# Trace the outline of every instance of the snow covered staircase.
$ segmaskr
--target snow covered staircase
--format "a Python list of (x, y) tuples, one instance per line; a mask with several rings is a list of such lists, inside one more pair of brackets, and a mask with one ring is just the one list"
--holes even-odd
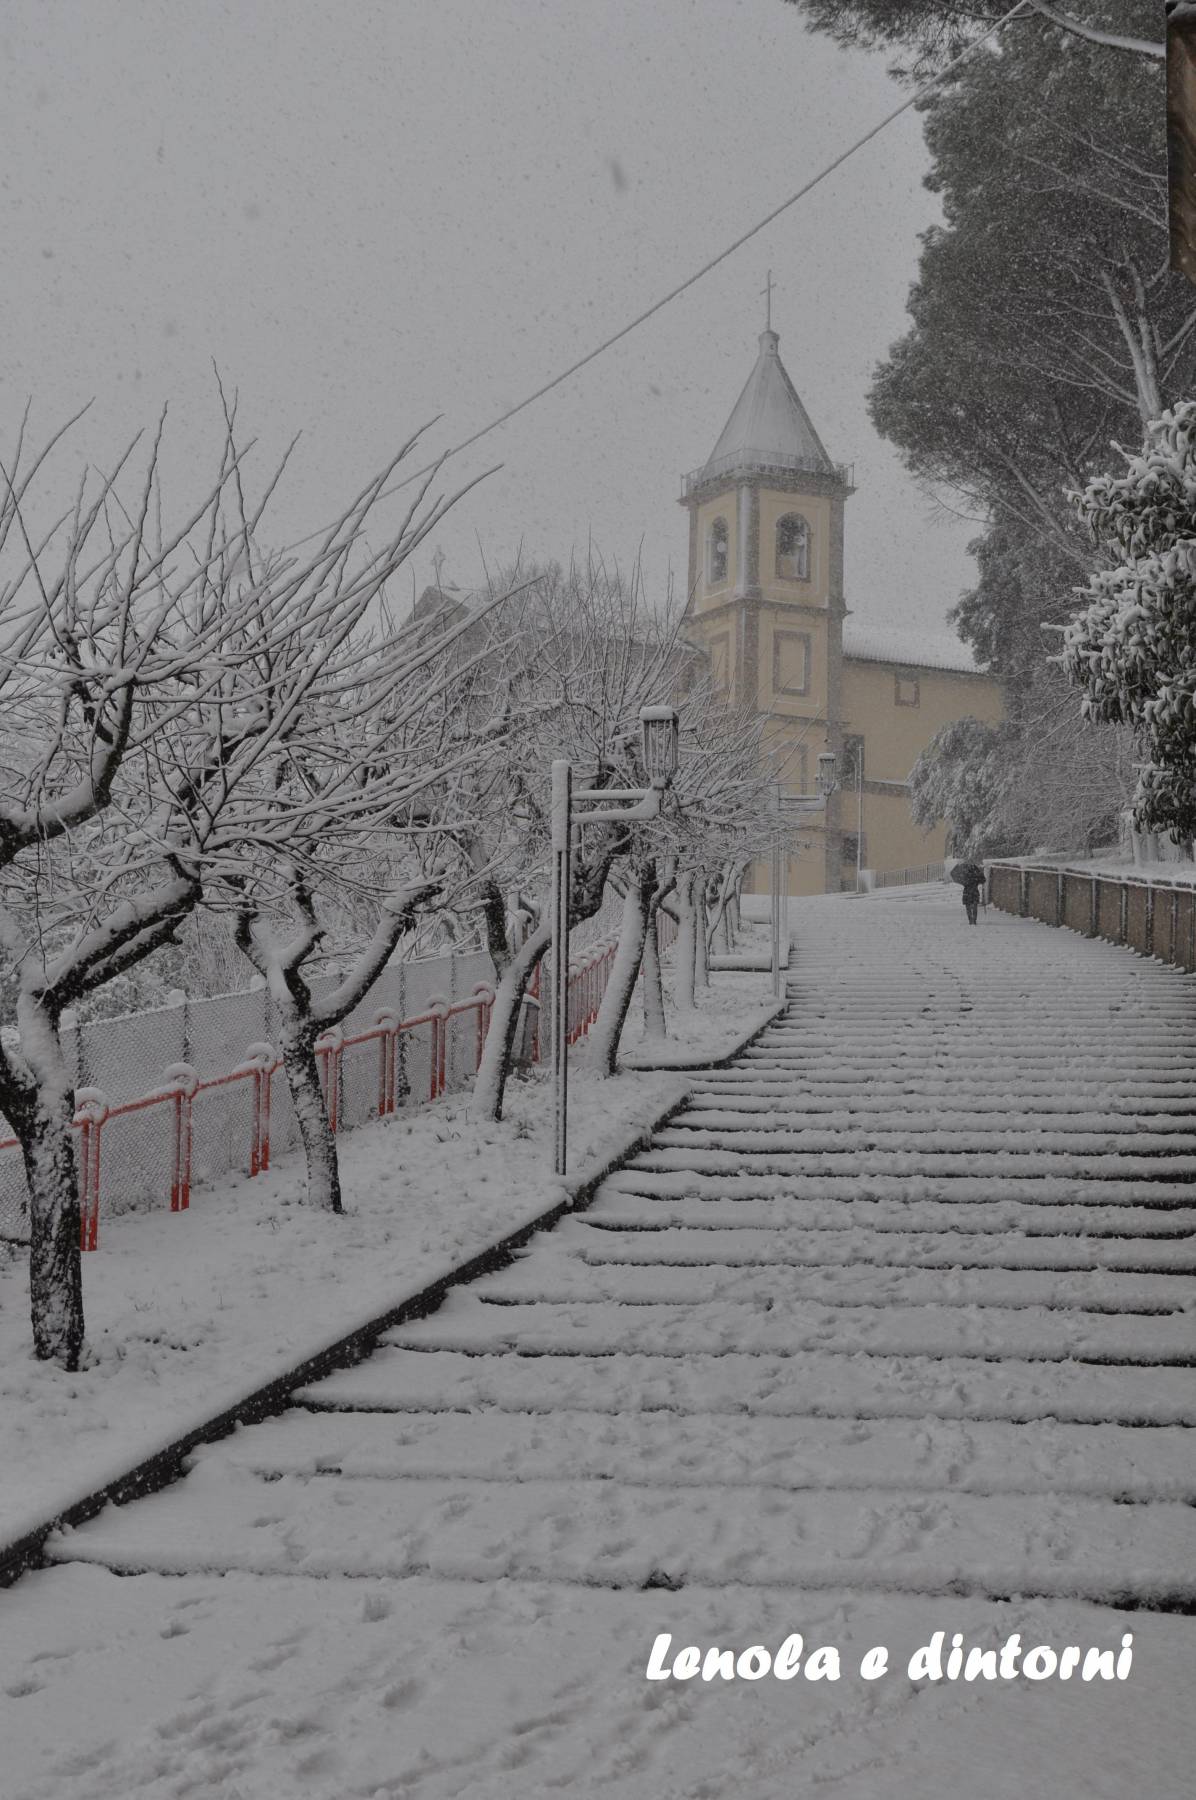
[(804, 903), (786, 1014), (732, 1067), (701, 1077), (688, 1105), (582, 1214), (535, 1241), (512, 1267), (454, 1293), (435, 1315), (395, 1331), (377, 1355), (300, 1393), (289, 1413), (204, 1451), (184, 1483), (60, 1538), (52, 1554), (122, 1569), (543, 1580), (622, 1590), (703, 1586), (1083, 1600), (1159, 1610), (1196, 1610), (1196, 991), (1190, 979), (1108, 946), (997, 914), (972, 931), (949, 898), (915, 907), (877, 900)]

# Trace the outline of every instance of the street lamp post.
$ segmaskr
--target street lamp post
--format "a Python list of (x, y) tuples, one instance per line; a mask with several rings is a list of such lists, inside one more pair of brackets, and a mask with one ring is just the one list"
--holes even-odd
[(787, 816), (808, 816), (824, 810), (830, 797), (837, 789), (836, 756), (833, 750), (819, 753), (815, 793), (807, 795), (784, 795), (778, 783), (774, 793), (776, 825), (773, 839), (771, 929), (771, 961), (774, 998), (780, 996), (782, 987), (780, 950), (783, 888), (785, 913), (787, 918), (788, 855), (782, 855), (782, 820)]
[(863, 745), (864, 741), (861, 737), (857, 742), (855, 761), (855, 769), (857, 800), (856, 869), (856, 880), (855, 885), (857, 894), (861, 891), (862, 881), (862, 862), (864, 837), (863, 828)]
[(551, 771), (551, 843), (553, 860), (551, 906), (552, 1038), (552, 1070), (554, 1093), (554, 1173), (564, 1176), (567, 1162), (568, 1036), (568, 954), (572, 835), (575, 824), (649, 821), (659, 815), (662, 799), (675, 774), (679, 753), (679, 723), (676, 711), (667, 705), (640, 709), (641, 755), (649, 786), (635, 789), (573, 789), (571, 764), (566, 760), (554, 760)]

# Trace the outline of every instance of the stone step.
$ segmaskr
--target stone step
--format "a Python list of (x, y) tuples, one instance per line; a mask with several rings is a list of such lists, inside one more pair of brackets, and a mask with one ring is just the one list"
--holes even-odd
[(333, 1414), (293, 1410), (196, 1453), (197, 1466), (212, 1461), (263, 1475), (337, 1473), (353, 1479), (487, 1476), (490, 1480), (533, 1481), (568, 1478), (685, 1488), (845, 1489), (882, 1485), (891, 1492), (1070, 1493), (1125, 1500), (1196, 1499), (1196, 1433), (1146, 1427), (990, 1424), (982, 1434), (961, 1421), (930, 1419), (911, 1429), (907, 1421), (804, 1419), (797, 1430), (790, 1419), (736, 1416), (608, 1415), (561, 1411), (548, 1429), (542, 1417), (507, 1413)]
[(1196, 1275), (1196, 1239), (1092, 1238), (928, 1232), (879, 1232), (861, 1228), (849, 1233), (797, 1227), (652, 1228), (636, 1222), (587, 1217), (562, 1224), (562, 1243), (578, 1247), (587, 1259), (597, 1262), (643, 1262), (753, 1266), (792, 1264), (799, 1267), (884, 1265), (929, 1268), (1108, 1269), (1134, 1273), (1156, 1271)]
[(1027, 1151), (1115, 1155), (1169, 1155), (1196, 1152), (1196, 1133), (1175, 1125), (1144, 1125), (1133, 1131), (1069, 1128), (1018, 1119), (1019, 1123), (960, 1127), (953, 1123), (914, 1125), (895, 1116), (875, 1121), (864, 1108), (848, 1123), (830, 1124), (778, 1109), (770, 1118), (744, 1117), (720, 1110), (694, 1108), (675, 1115), (668, 1126), (654, 1135), (653, 1144), (759, 1148), (841, 1149), (878, 1148), (895, 1151), (937, 1149), (947, 1152)]
[(1082, 1236), (1092, 1238), (1184, 1238), (1196, 1233), (1196, 1207), (1082, 1204), (1074, 1207), (1060, 1201), (1038, 1204), (1027, 1198), (967, 1202), (859, 1195), (814, 1197), (818, 1183), (811, 1183), (811, 1194), (730, 1199), (690, 1194), (690, 1177), (672, 1177), (667, 1192), (640, 1192), (634, 1170), (605, 1182), (588, 1216), (592, 1223), (609, 1224), (614, 1217), (654, 1229), (677, 1224), (706, 1230), (713, 1226), (785, 1228), (803, 1226), (811, 1229), (940, 1232), (1034, 1236)]
[(1085, 1361), (1181, 1367), (1196, 1366), (1196, 1329), (1188, 1312), (1161, 1316), (1101, 1315), (1031, 1306), (1016, 1309), (941, 1307), (929, 1304), (916, 1308), (857, 1307), (849, 1310), (807, 1301), (796, 1307), (761, 1308), (748, 1303), (723, 1301), (700, 1312), (667, 1305), (537, 1301), (503, 1306), (489, 1305), (470, 1289), (453, 1293), (435, 1314), (387, 1333), (384, 1341), (402, 1348), (418, 1347), (487, 1354), (604, 1356), (617, 1354), (678, 1357), (732, 1353), (801, 1356), (811, 1350), (842, 1355), (1020, 1359), (1026, 1361)]
[(381, 1506), (375, 1483), (342, 1482), (331, 1504), (327, 1483), (287, 1475), (265, 1484), (247, 1471), (212, 1462), (170, 1489), (125, 1508), (112, 1508), (47, 1545), (48, 1560), (100, 1563), (117, 1571), (250, 1571), (259, 1574), (407, 1576), (419, 1572), (470, 1580), (535, 1579), (630, 1588), (700, 1584), (956, 1594), (1071, 1596), (1107, 1605), (1169, 1607), (1196, 1601), (1196, 1509), (1168, 1501), (1132, 1505), (1068, 1495), (895, 1494), (883, 1488), (840, 1492), (830, 1509), (821, 1494), (722, 1489), (656, 1490), (608, 1482), (391, 1479)]
[(622, 1354), (599, 1358), (548, 1355), (526, 1358), (384, 1348), (363, 1364), (330, 1376), (295, 1395), (299, 1403), (340, 1409), (473, 1411), (489, 1407), (549, 1414), (559, 1410), (622, 1413), (657, 1412), (768, 1415), (780, 1417), (997, 1419), (1012, 1423), (1057, 1419), (1064, 1422), (1196, 1426), (1196, 1385), (1187, 1371), (1164, 1368), (921, 1357), (835, 1357), (812, 1351), (798, 1357), (737, 1354), (664, 1358)]
[(963, 1174), (901, 1175), (883, 1173), (791, 1175), (749, 1172), (737, 1173), (645, 1168), (637, 1163), (615, 1172), (604, 1181), (599, 1192), (675, 1198), (680, 1195), (713, 1202), (773, 1199), (884, 1200), (898, 1203), (940, 1201), (962, 1206), (999, 1203), (1044, 1205), (1053, 1203), (1100, 1208), (1127, 1206), (1141, 1216), (1157, 1210), (1169, 1215), (1194, 1203), (1194, 1190), (1191, 1181), (1098, 1178), (1021, 1172), (1016, 1180), (1006, 1175)]
[(986, 1173), (1020, 1179), (1028, 1175), (1071, 1175), (1092, 1178), (1138, 1179), (1196, 1177), (1196, 1156), (1187, 1154), (1108, 1154), (1009, 1148), (987, 1152), (982, 1158), (965, 1150), (886, 1151), (881, 1148), (801, 1151), (794, 1140), (787, 1146), (784, 1133), (775, 1134), (775, 1141), (723, 1149), (713, 1142), (705, 1147), (694, 1145), (687, 1135), (666, 1130), (653, 1136), (654, 1148), (638, 1153), (627, 1165), (634, 1168), (713, 1174), (771, 1173), (785, 1175), (934, 1175)]
[(698, 1308), (727, 1300), (793, 1309), (808, 1301), (849, 1310), (857, 1306), (918, 1307), (922, 1305), (1019, 1308), (1027, 1306), (1141, 1314), (1191, 1313), (1196, 1285), (1190, 1277), (1168, 1273), (1126, 1274), (1104, 1270), (1069, 1272), (1035, 1270), (826, 1266), (822, 1268), (601, 1264), (548, 1241), (507, 1268), (480, 1279), (473, 1290), (492, 1303), (570, 1300), (599, 1304), (613, 1298), (625, 1305), (648, 1303)]

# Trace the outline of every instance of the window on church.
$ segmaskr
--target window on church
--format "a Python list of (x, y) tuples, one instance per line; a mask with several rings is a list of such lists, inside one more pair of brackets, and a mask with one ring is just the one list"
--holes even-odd
[(776, 575), (780, 580), (809, 580), (810, 530), (807, 520), (799, 514), (786, 514), (778, 521), (776, 529)]
[(709, 586), (713, 587), (725, 584), (728, 574), (728, 528), (726, 520), (720, 517), (712, 522), (708, 536), (707, 559), (707, 580)]
[(806, 696), (810, 691), (811, 653), (812, 646), (810, 634), (777, 629), (773, 632), (773, 653), (772, 684), (775, 695)]
[(901, 706), (918, 707), (920, 703), (920, 690), (918, 678), (895, 675), (895, 704)]

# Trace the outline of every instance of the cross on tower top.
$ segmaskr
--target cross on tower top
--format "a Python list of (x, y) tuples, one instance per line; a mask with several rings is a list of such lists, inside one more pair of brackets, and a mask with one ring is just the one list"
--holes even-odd
[(766, 299), (766, 330), (771, 330), (771, 293), (774, 286), (771, 269), (767, 271), (766, 287), (760, 291)]
[(431, 559), (434, 573), (434, 580), (437, 588), (441, 589), (441, 572), (446, 559), (442, 549), (437, 547)]

